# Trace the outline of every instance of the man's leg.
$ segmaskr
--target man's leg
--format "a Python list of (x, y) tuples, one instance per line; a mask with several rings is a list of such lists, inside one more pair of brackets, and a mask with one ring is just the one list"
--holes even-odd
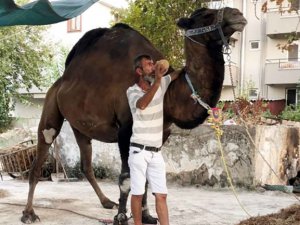
[(133, 216), (134, 222), (135, 225), (142, 225), (142, 201), (143, 195), (132, 195), (131, 198), (131, 211)]
[(161, 152), (157, 152), (159, 153), (152, 153), (152, 158), (150, 162), (149, 164), (148, 162), (147, 176), (152, 192), (155, 196), (156, 206), (156, 210), (159, 220), (160, 225), (169, 225), (169, 219), (167, 203), (167, 194), (168, 192), (166, 182), (166, 172), (165, 163), (163, 158)]
[(167, 203), (167, 194), (161, 194), (155, 193), (156, 206), (156, 210), (159, 220), (160, 225), (169, 225), (169, 219)]
[(146, 177), (147, 163), (145, 160), (144, 154), (145, 152), (140, 150), (139, 148), (130, 148), (129, 158), (128, 160), (128, 164), (130, 168), (130, 174), (131, 180), (130, 178), (131, 186), (131, 209), (135, 225), (142, 225), (142, 203), (143, 195), (145, 192)]

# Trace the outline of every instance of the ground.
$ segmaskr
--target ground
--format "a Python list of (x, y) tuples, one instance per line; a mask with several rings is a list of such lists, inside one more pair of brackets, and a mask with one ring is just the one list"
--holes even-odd
[[(51, 225), (103, 225), (97, 219), (112, 219), (118, 210), (111, 210), (103, 209), (98, 200), (91, 186), (87, 181), (71, 182), (60, 182), (42, 181), (37, 185), (34, 203), (35, 207), (35, 211), (39, 216), (42, 221), (36, 224)], [(233, 225), (237, 224), (243, 220), (249, 219), (249, 217), (239, 205), (236, 199), (231, 191), (227, 189), (218, 189), (190, 187), (185, 187), (173, 185), (169, 185), (169, 189), (168, 202), (170, 214), (170, 225)], [(0, 225), (21, 225), (20, 218), (26, 201), (28, 190), (28, 180), (15, 180), (4, 175), (2, 182), (0, 179)], [(237, 190), (239, 199), (251, 216), (265, 215), (278, 212), (281, 209), (286, 208), (294, 204), (299, 204), (299, 202), (293, 195), (275, 191), (253, 191)], [(112, 200), (117, 201), (119, 190), (116, 182), (110, 181), (98, 181), (104, 191)], [(155, 215), (154, 199), (152, 195), (149, 195), (149, 207), (152, 214)], [(274, 225), (278, 223), (254, 223), (247, 222), (240, 225), (266, 225), (270, 224)], [(300, 222), (287, 224), (292, 225), (300, 224)], [(299, 206), (298, 208), (298, 220), (299, 218)]]
[(300, 223), (300, 205), (294, 205), (284, 209), (280, 210), (280, 212), (272, 214), (270, 214), (265, 216), (253, 217), (249, 219), (245, 220), (238, 224), (239, 225), (299, 225)]

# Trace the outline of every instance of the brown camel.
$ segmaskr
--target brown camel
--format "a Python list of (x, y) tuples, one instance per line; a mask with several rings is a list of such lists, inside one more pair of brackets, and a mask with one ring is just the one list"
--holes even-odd
[[(127, 225), (126, 208), (127, 199), (130, 189), (129, 184), (129, 169), (127, 164), (132, 124), (132, 119), (126, 96), (126, 89), (135, 83), (135, 77), (133, 69), (133, 59), (140, 54), (149, 54), (156, 60), (162, 59), (163, 55), (143, 36), (138, 32), (124, 24), (118, 24), (109, 29), (97, 29), (87, 32), (72, 49), (67, 58), (65, 71), (62, 77), (58, 79), (50, 89), (47, 94), (38, 130), (38, 136), (37, 157), (32, 166), (29, 178), (29, 186), (28, 201), (21, 220), (26, 223), (34, 222), (38, 217), (34, 212), (32, 204), (34, 192), (40, 175), (40, 169), (47, 157), (49, 147), (60, 131), (64, 118), (69, 122), (73, 130), (80, 149), (81, 163), (82, 170), (94, 189), (104, 208), (112, 208), (118, 205), (107, 198), (102, 192), (95, 179), (91, 164), (91, 140), (95, 139), (104, 142), (118, 142), (122, 163), (121, 173), (119, 179), (120, 195), (118, 213), (113, 223)], [(192, 84), (204, 102), (212, 107), (216, 105), (220, 96), (224, 75), (223, 44), (227, 44), (229, 37), (236, 31), (242, 31), (247, 22), (239, 10), (226, 7), (220, 10), (202, 8), (197, 10), (188, 18), (181, 18), (177, 25), (185, 30), (185, 43), (186, 65), (182, 70), (173, 72), (179, 73), (179, 78), (170, 84), (164, 100), (164, 141), (170, 134), (169, 127), (173, 123), (182, 128), (193, 128), (202, 123), (208, 115), (206, 109), (200, 105), (195, 103), (191, 96), (191, 90), (187, 82), (185, 74), (189, 76)], [(147, 195), (146, 191), (143, 200), (143, 221), (154, 222), (147, 209)]]

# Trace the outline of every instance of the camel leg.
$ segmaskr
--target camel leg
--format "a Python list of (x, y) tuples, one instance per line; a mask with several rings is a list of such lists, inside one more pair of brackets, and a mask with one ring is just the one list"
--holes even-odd
[[(119, 206), (118, 213), (114, 219), (114, 225), (119, 225), (120, 222), (123, 225), (127, 225), (127, 217), (126, 215), (127, 209), (126, 207), (130, 189), (130, 175), (128, 163), (129, 151), (130, 138), (132, 134), (132, 125), (128, 126), (124, 126), (119, 130), (118, 137), (118, 142), (121, 158), (122, 164), (121, 173), (119, 177), (119, 187), (120, 191)], [(142, 205), (143, 209), (142, 214), (142, 219), (143, 223), (152, 224), (157, 224), (157, 219), (152, 217), (149, 213), (147, 202), (147, 183), (145, 189), (145, 193), (143, 196)]]
[(82, 134), (77, 130), (73, 127), (74, 134), (78, 145), (80, 149), (81, 164), (81, 168), (87, 179), (93, 188), (97, 195), (103, 207), (107, 209), (117, 208), (118, 204), (112, 201), (106, 197), (98, 185), (96, 180), (94, 174), (92, 166), (92, 150), (91, 139), (87, 137)]
[(119, 177), (119, 187), (120, 191), (119, 204), (118, 214), (114, 217), (114, 225), (118, 225), (121, 223), (122, 225), (126, 225), (128, 224), (127, 219), (128, 219), (126, 215), (127, 210), (126, 205), (127, 207), (127, 202), (130, 189), (130, 176), (128, 163), (130, 138), (132, 134), (131, 126), (124, 126), (119, 129), (118, 138), (118, 142), (121, 159), (121, 173)]
[(63, 118), (58, 109), (55, 98), (55, 87), (53, 91), (49, 91), (46, 98), (44, 107), (41, 119), (39, 124), (38, 133), (37, 154), (35, 159), (32, 164), (29, 175), (29, 190), (27, 202), (26, 206), (23, 212), (23, 215), (20, 220), (24, 223), (32, 223), (36, 221), (39, 217), (35, 213), (33, 209), (33, 200), (35, 188), (39, 180), (41, 169), (43, 164), (46, 160), (48, 155), (48, 150), (52, 143), (59, 133), (63, 123)]

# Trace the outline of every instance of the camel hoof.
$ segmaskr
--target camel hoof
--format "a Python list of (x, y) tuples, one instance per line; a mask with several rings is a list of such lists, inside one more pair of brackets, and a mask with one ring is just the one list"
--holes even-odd
[(32, 212), (27, 212), (23, 211), (23, 216), (21, 217), (21, 221), (26, 224), (30, 224), (35, 222), (36, 220), (40, 221), (40, 220), (39, 216), (36, 215), (32, 209)]
[(128, 225), (128, 219), (125, 213), (121, 213), (117, 214), (114, 218), (114, 222), (113, 225)]
[(102, 204), (105, 209), (118, 209), (118, 206), (120, 206), (116, 203), (110, 200), (108, 200), (106, 201)]
[(158, 222), (158, 218), (152, 217), (152, 216), (148, 214), (146, 215), (142, 215), (142, 223), (145, 224), (157, 224)]

